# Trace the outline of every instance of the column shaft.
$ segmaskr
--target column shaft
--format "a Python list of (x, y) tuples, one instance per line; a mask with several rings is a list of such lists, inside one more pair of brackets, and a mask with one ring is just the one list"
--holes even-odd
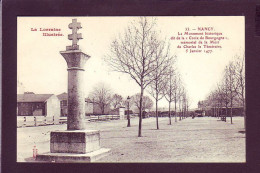
[(84, 79), (84, 70), (80, 69), (70, 69), (69, 67), (68, 72), (68, 118), (67, 129), (70, 130), (80, 130), (85, 129), (85, 123), (84, 125), (85, 115), (85, 106), (84, 87), (83, 83)]

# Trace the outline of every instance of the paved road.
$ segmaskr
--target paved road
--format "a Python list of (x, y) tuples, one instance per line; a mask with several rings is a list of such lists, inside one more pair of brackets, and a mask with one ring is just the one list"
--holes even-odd
[[(218, 118), (206, 117), (193, 119), (189, 118), (176, 122), (175, 124), (174, 120), (172, 125), (168, 125), (168, 118), (159, 118), (160, 130), (156, 130), (155, 118), (144, 119), (143, 124), (142, 137), (137, 137), (138, 118), (136, 118), (131, 121), (132, 127), (126, 127), (127, 121), (125, 120), (116, 120), (108, 122), (95, 122), (87, 123), (88, 129), (99, 129), (101, 132), (101, 146), (105, 148), (109, 148), (113, 151), (109, 156), (102, 158), (97, 162), (245, 162), (245, 134), (240, 133), (238, 132), (243, 130), (243, 118), (239, 117), (234, 117), (234, 125), (227, 122), (218, 121)], [(34, 143), (39, 150), (39, 153), (48, 152), (49, 150), (49, 132), (53, 130), (65, 130), (67, 125), (53, 125), (53, 126), (18, 128), (18, 161), (25, 161), (25, 158), (32, 157), (32, 150)]]

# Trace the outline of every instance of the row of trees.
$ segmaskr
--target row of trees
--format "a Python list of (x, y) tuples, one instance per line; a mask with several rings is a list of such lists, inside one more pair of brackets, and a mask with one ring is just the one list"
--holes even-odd
[[(169, 118), (169, 124), (171, 124), (171, 103), (174, 102), (175, 122), (177, 122), (177, 112), (179, 112), (179, 120), (183, 119), (186, 116), (189, 109), (190, 103), (187, 93), (187, 92), (181, 79), (181, 77), (179, 73), (177, 73), (177, 71), (172, 65), (169, 70), (168, 77), (168, 78), (165, 82), (165, 86), (163, 92), (165, 98), (168, 102), (169, 106), (169, 112), (168, 110)], [(177, 111), (177, 106), (180, 109), (178, 110)]]
[[(187, 98), (185, 90), (181, 87), (179, 79), (176, 79), (176, 69), (174, 68), (174, 64), (176, 56), (173, 55), (170, 50), (170, 46), (166, 39), (162, 39), (157, 29), (156, 31), (156, 19), (152, 17), (150, 21), (145, 17), (140, 17), (137, 21), (133, 21), (127, 28), (124, 33), (113, 40), (111, 44), (111, 52), (105, 59), (112, 69), (114, 71), (128, 74), (140, 87), (140, 94), (138, 104), (139, 112), (139, 116), (138, 137), (141, 137), (142, 119), (142, 115), (144, 107), (143, 105), (144, 93), (145, 89), (153, 97), (155, 101), (157, 130), (159, 129), (158, 116), (158, 101), (165, 97), (169, 100), (169, 108), (172, 101), (175, 101), (175, 109), (176, 105), (177, 97), (182, 97), (182, 100), (185, 100), (186, 105), (188, 105), (186, 102)], [(170, 123), (171, 125), (170, 112), (169, 114)], [(173, 82), (176, 82), (176, 86), (174, 86)]]
[[(93, 88), (92, 92), (89, 94), (88, 98), (94, 103), (98, 105), (103, 115), (105, 113), (105, 109), (108, 108), (114, 109), (118, 108), (122, 106), (127, 107), (129, 101), (129, 105), (135, 108), (135, 106), (138, 110), (140, 109), (140, 105), (138, 104), (140, 99), (140, 94), (136, 94), (130, 97), (130, 100), (128, 100), (120, 95), (112, 92), (112, 90), (104, 83), (99, 83), (98, 85)], [(143, 108), (141, 109), (145, 110), (147, 109), (150, 110), (153, 106), (153, 102), (148, 96), (144, 96), (143, 99)]]
[[(229, 63), (225, 68), (223, 72), (223, 76), (221, 81), (216, 85), (215, 90), (212, 91), (208, 96), (203, 106), (208, 106), (214, 109), (214, 116), (215, 116), (219, 117), (221, 113), (222, 107), (226, 107), (225, 116), (229, 115), (228, 114), (228, 109), (230, 109), (230, 112), (231, 124), (233, 123), (232, 120), (233, 113), (232, 110), (234, 106), (238, 107), (238, 106), (243, 108), (242, 115), (243, 113), (244, 118), (246, 117), (245, 110), (246, 109), (245, 104), (245, 55), (237, 56), (239, 55), (235, 56), (233, 61), (229, 62)], [(246, 123), (243, 125), (246, 126)]]

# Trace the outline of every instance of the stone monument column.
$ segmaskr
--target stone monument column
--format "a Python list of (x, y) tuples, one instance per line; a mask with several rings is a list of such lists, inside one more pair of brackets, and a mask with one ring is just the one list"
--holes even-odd
[(84, 82), (84, 66), (86, 62), (86, 61), (91, 57), (79, 50), (79, 45), (77, 45), (78, 39), (82, 39), (82, 35), (77, 33), (78, 29), (82, 28), (81, 27), (81, 24), (77, 22), (77, 19), (73, 19), (71, 24), (69, 24), (69, 28), (72, 29), (72, 34), (69, 34), (68, 37), (69, 40), (72, 40), (72, 46), (68, 46), (66, 47), (66, 51), (62, 51), (60, 52), (62, 56), (63, 56), (67, 63), (68, 69), (67, 67), (68, 73), (68, 106), (67, 129), (70, 130), (81, 130), (85, 129), (84, 121), (85, 115), (85, 105)]
[(52, 131), (50, 135), (50, 153), (42, 154), (36, 156), (36, 160), (40, 161), (63, 162), (90, 162), (98, 159), (107, 155), (111, 149), (101, 148), (100, 143), (100, 132), (97, 130), (85, 130), (85, 109), (84, 76), (84, 66), (86, 62), (90, 57), (90, 56), (82, 52), (77, 44), (78, 40), (82, 39), (82, 35), (76, 32), (81, 28), (81, 24), (76, 19), (72, 19), (72, 23), (69, 24), (69, 28), (72, 29), (72, 34), (68, 34), (68, 39), (72, 41), (72, 45), (66, 47), (66, 51), (60, 51), (60, 54), (63, 56), (67, 63), (68, 79), (68, 109), (67, 126), (67, 130), (59, 131)]
[(84, 121), (85, 117), (85, 103), (84, 82), (84, 67), (85, 63), (90, 56), (89, 56), (85, 54), (79, 50), (72, 50), (68, 51), (64, 51), (60, 52), (61, 54), (65, 59), (67, 63), (68, 67), (67, 72), (68, 70), (68, 115), (67, 119), (68, 123), (67, 126), (67, 130), (81, 130), (85, 129)]
[(72, 40), (72, 45), (66, 47), (66, 51), (62, 51), (60, 52), (66, 61), (68, 66), (68, 120), (67, 129), (70, 130), (81, 130), (85, 129), (84, 123), (85, 113), (85, 98), (83, 80), (84, 82), (84, 66), (86, 62), (86, 61), (91, 57), (79, 50), (79, 46), (77, 45), (78, 39), (82, 39), (82, 35), (77, 33), (78, 29), (82, 28), (81, 27), (81, 25), (78, 21), (77, 23), (77, 19), (73, 19), (71, 24), (69, 24), (69, 28), (72, 29), (72, 34), (69, 34), (68, 37), (69, 40)]

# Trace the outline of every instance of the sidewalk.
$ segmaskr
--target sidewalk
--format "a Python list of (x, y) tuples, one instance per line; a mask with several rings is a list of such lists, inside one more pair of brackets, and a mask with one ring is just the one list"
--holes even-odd
[[(173, 117), (172, 121), (172, 125), (168, 125), (168, 118), (159, 118), (159, 124), (160, 130), (156, 130), (155, 118), (143, 119), (142, 137), (137, 137), (138, 131), (138, 118), (132, 119), (131, 122), (132, 127), (126, 127), (127, 123), (127, 120), (118, 120), (107, 122), (95, 122), (87, 123), (88, 129), (96, 129), (101, 131), (101, 146), (105, 148), (110, 148), (112, 152), (109, 156), (102, 158), (97, 162), (245, 162), (245, 134), (239, 133), (239, 131), (243, 130), (243, 117), (237, 117), (233, 118), (234, 125), (227, 122), (220, 121), (216, 118), (210, 117), (193, 118), (188, 118), (175, 123)], [(65, 130), (67, 125), (55, 125), (53, 126), (34, 127), (22, 128), (18, 128), (18, 148), (18, 161), (25, 161), (24, 159), (32, 156), (32, 151), (34, 142), (40, 153), (47, 152), (49, 151), (49, 132), (55, 130)]]

